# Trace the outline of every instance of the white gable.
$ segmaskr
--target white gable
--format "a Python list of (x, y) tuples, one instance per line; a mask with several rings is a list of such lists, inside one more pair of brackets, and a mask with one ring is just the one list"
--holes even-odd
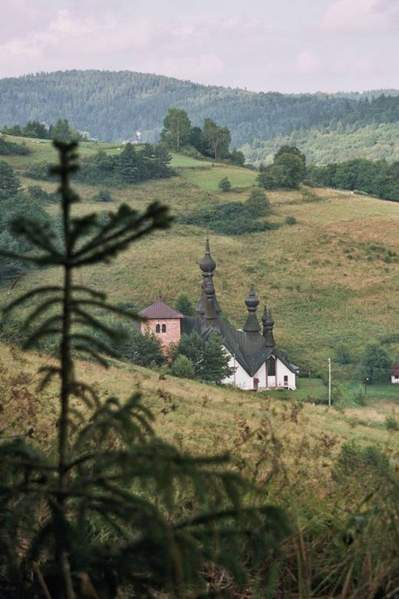
[(296, 376), (277, 356), (276, 360), (275, 375), (271, 377), (267, 371), (266, 363), (263, 363), (254, 376), (250, 376), (247, 372), (235, 358), (231, 354), (225, 347), (226, 352), (230, 357), (229, 366), (234, 369), (233, 374), (222, 381), (223, 384), (229, 384), (244, 390), (261, 390), (279, 388), (287, 388), (292, 390), (296, 390)]

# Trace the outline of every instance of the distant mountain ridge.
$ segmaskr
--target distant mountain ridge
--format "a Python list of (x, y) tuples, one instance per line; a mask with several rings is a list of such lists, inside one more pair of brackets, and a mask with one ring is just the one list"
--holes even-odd
[(125, 71), (116, 72), (91, 70), (84, 71), (72, 70), (0, 79), (0, 125), (22, 124), (34, 119), (50, 123), (61, 117), (69, 118), (72, 125), (102, 140), (122, 140), (130, 138), (137, 130), (141, 131), (143, 140), (152, 142), (157, 140), (165, 113), (170, 106), (177, 106), (186, 110), (194, 125), (200, 125), (205, 117), (209, 117), (230, 128), (234, 145), (252, 144), (256, 139), (267, 140), (277, 136), (290, 135), (294, 131), (345, 125), (399, 122), (399, 92), (393, 90), (359, 93), (315, 94), (282, 94), (275, 92), (254, 92), (238, 89), (202, 85), (163, 76)]

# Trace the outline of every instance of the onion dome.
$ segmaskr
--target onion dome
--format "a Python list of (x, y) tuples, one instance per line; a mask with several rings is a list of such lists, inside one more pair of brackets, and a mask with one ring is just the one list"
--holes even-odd
[(245, 301), (245, 303), (247, 307), (249, 312), (256, 312), (257, 309), (259, 305), (259, 300), (257, 296), (255, 288), (252, 286)]
[(243, 330), (248, 333), (260, 333), (260, 326), (256, 315), (256, 311), (259, 304), (259, 300), (254, 287), (251, 287), (248, 295), (245, 301), (248, 311), (248, 316), (244, 326)]
[(269, 307), (265, 305), (265, 307), (262, 319), (263, 327), (263, 335), (265, 339), (266, 345), (268, 347), (275, 347), (275, 342), (273, 334), (274, 321), (272, 317), (271, 311)]
[(209, 274), (213, 273), (216, 267), (216, 264), (211, 255), (210, 250), (209, 240), (207, 237), (205, 247), (205, 253), (204, 257), (200, 260), (199, 265), (203, 273)]

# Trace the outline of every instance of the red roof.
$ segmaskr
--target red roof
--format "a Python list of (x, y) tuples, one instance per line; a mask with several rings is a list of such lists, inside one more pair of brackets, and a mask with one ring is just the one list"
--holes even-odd
[(163, 301), (159, 300), (143, 310), (138, 315), (146, 319), (182, 319), (185, 317), (181, 313), (175, 310), (167, 305)]
[(397, 364), (395, 364), (392, 368), (392, 375), (397, 376), (395, 377), (399, 377), (399, 363)]

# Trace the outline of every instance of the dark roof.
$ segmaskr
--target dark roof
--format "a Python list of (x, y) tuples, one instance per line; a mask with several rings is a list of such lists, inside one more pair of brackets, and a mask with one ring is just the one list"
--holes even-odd
[(139, 311), (139, 316), (145, 319), (182, 319), (185, 317), (181, 313), (168, 306), (167, 304), (160, 300), (154, 303), (140, 312)]
[(267, 347), (265, 338), (260, 333), (247, 333), (243, 331), (236, 330), (224, 317), (220, 316), (209, 326), (203, 319), (196, 317), (185, 317), (183, 321), (183, 332), (189, 334), (194, 331), (198, 332), (201, 336), (206, 338), (213, 332), (218, 332), (221, 336), (226, 349), (230, 352), (251, 377), (254, 375), (265, 361), (272, 355), (277, 357), (293, 372), (297, 373), (298, 368), (288, 362), (276, 347)]
[(399, 363), (398, 363), (394, 365), (393, 364), (392, 371), (392, 375), (397, 376), (399, 376)]

